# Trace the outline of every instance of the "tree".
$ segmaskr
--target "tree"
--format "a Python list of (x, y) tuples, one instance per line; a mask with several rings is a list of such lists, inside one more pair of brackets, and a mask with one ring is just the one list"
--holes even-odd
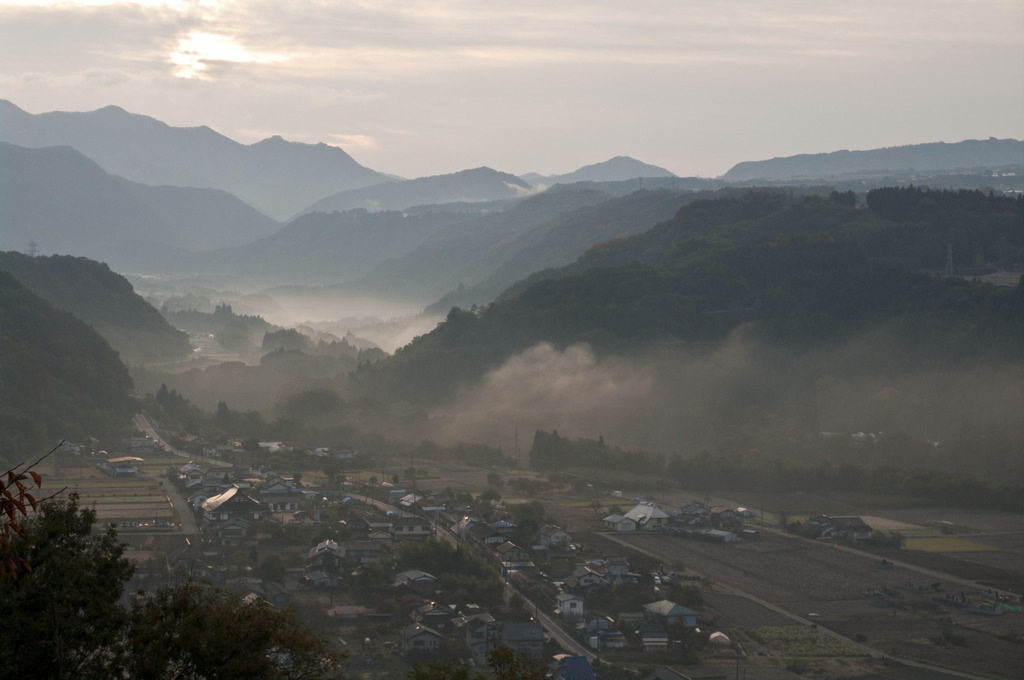
[(108, 652), (121, 637), (125, 613), (118, 603), (124, 585), (134, 570), (124, 555), (125, 544), (119, 542), (113, 527), (94, 535), (92, 529), (97, 515), (92, 508), (80, 508), (78, 495), (73, 493), (59, 499), (52, 499), (40, 505), (38, 514), (24, 526), (24, 534), (11, 541), (11, 554), (31, 566), (31, 574), (17, 579), (5, 579), (0, 585), (0, 618), (4, 623), (4, 634), (0, 636), (0, 655), (7, 660), (16, 659), (37, 678), (110, 678)]
[(342, 657), (331, 649), (324, 638), (262, 600), (248, 601), (229, 593), (191, 583), (150, 593), (140, 592), (129, 609), (120, 604), (121, 595), (135, 568), (124, 556), (126, 544), (119, 542), (113, 525), (95, 533), (96, 510), (79, 507), (79, 497), (75, 493), (40, 503), (38, 513), (11, 535), (9, 556), (27, 566), (24, 574), (0, 581), (0, 619), (3, 623), (0, 652), (10, 670), (15, 662), (34, 678), (49, 680), (122, 678), (126, 680), (214, 680), (228, 678), (324, 680), (343, 677), (339, 671)]
[(122, 657), (127, 677), (140, 680), (234, 680), (240, 678), (256, 680), (322, 680), (343, 678), (340, 668), (344, 657), (330, 648), (325, 637), (295, 619), (290, 611), (281, 612), (260, 598), (242, 599), (226, 591), (191, 582), (178, 587), (162, 589), (153, 594), (136, 597), (129, 614)]
[(28, 490), (33, 483), (37, 489), (42, 487), (41, 476), (30, 468), (22, 472), (14, 470), (8, 471), (5, 477), (0, 477), (0, 548), (3, 558), (0, 562), (0, 581), (8, 575), (16, 580), (20, 568), (31, 571), (31, 566), (24, 557), (10, 554), (10, 540), (12, 536), (25, 537), (25, 531), (19, 522), (28, 517), (27, 508), (31, 507), (34, 512), (38, 509), (38, 501)]
[(265, 558), (261, 563), (259, 570), (260, 576), (265, 580), (279, 583), (283, 582), (285, 573), (285, 565), (283, 560), (278, 553), (273, 553)]

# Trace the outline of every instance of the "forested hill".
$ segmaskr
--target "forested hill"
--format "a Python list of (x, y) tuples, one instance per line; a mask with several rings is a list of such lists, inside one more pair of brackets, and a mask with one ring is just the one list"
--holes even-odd
[(173, 328), (151, 305), (138, 295), (124, 277), (111, 271), (107, 265), (87, 258), (67, 256), (33, 257), (15, 252), (0, 252), (0, 270), (6, 270), (25, 286), (56, 307), (71, 313), (89, 324), (119, 352), (123, 360), (129, 364), (181, 359), (189, 354), (191, 347), (186, 334)]
[(133, 406), (129, 394), (133, 384), (128, 371), (109, 344), (84, 322), (54, 307), (20, 283), (8, 272), (0, 271), (0, 423), (0, 462), (7, 466), (36, 458), (63, 438), (79, 442), (84, 436), (94, 436), (103, 441), (122, 432), (127, 425)]
[(570, 267), (544, 273), (544, 278), (515, 291), (477, 314), (454, 309), (437, 329), (398, 351), (390, 360), (362, 372), (363, 385), (393, 396), (435, 401), (474, 381), (511, 355), (544, 340), (562, 345), (585, 341), (600, 352), (625, 352), (667, 341), (717, 343), (741, 323), (752, 323), (752, 336), (781, 351), (799, 352), (842, 340), (871, 327), (886, 328), (892, 342), (890, 359), (905, 351), (910, 362), (933, 357), (958, 361), (990, 356), (1024, 359), (1024, 288), (998, 288), (962, 277), (944, 278), (921, 270), (943, 271), (949, 242), (958, 273), (974, 275), (966, 268), (989, 262), (1004, 267), (1024, 261), (1024, 199), (995, 197), (978, 192), (934, 192), (913, 188), (870, 191), (866, 207), (857, 207), (855, 195), (834, 193), (831, 197), (796, 197), (785, 192), (753, 191), (737, 197), (703, 200), (682, 208), (675, 217), (642, 234), (597, 245)]

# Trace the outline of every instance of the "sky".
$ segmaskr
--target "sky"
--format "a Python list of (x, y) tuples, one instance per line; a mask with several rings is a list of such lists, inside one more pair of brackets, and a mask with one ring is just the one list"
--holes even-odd
[(559, 174), (622, 154), (663, 167), (681, 176), (718, 177), (738, 162), (799, 154), (993, 137), (1024, 139), (1024, 3), (1019, 0), (716, 0), (520, 0), (502, 3), (484, 0), (232, 1), (135, 2), (94, 0), (56, 2), (0, 0), (0, 96), (32, 113), (93, 110), (111, 104), (182, 127), (206, 125), (239, 142), (252, 143), (276, 134), (293, 141), (337, 145), (369, 168), (410, 178), (486, 166), (505, 172)]

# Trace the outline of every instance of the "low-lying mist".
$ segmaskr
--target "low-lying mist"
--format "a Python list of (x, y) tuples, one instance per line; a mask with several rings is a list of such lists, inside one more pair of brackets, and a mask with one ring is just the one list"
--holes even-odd
[(752, 447), (786, 456), (788, 445), (803, 444), (822, 433), (874, 437), (901, 435), (936, 442), (954, 438), (969, 430), (982, 432), (994, 428), (1020, 437), (1024, 428), (1024, 368), (1019, 364), (1003, 365), (985, 362), (899, 367), (883, 333), (867, 333), (845, 344), (799, 357), (770, 352), (750, 337), (749, 328), (740, 328), (721, 346), (705, 351), (673, 346), (630, 357), (599, 356), (584, 344), (561, 349), (542, 343), (512, 358), (433, 415), (427, 436), (440, 442), (475, 441), (512, 450), (515, 430), (520, 432), (520, 447), (525, 453), (535, 430), (558, 431), (563, 437), (604, 438), (608, 443), (627, 449), (688, 455), (725, 446)]

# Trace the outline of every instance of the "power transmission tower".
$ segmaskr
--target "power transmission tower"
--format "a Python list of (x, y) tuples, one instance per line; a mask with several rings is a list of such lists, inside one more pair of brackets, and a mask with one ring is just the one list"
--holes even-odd
[(954, 271), (952, 249), (952, 242), (947, 243), (947, 254), (946, 265), (944, 275), (948, 278), (954, 277)]

